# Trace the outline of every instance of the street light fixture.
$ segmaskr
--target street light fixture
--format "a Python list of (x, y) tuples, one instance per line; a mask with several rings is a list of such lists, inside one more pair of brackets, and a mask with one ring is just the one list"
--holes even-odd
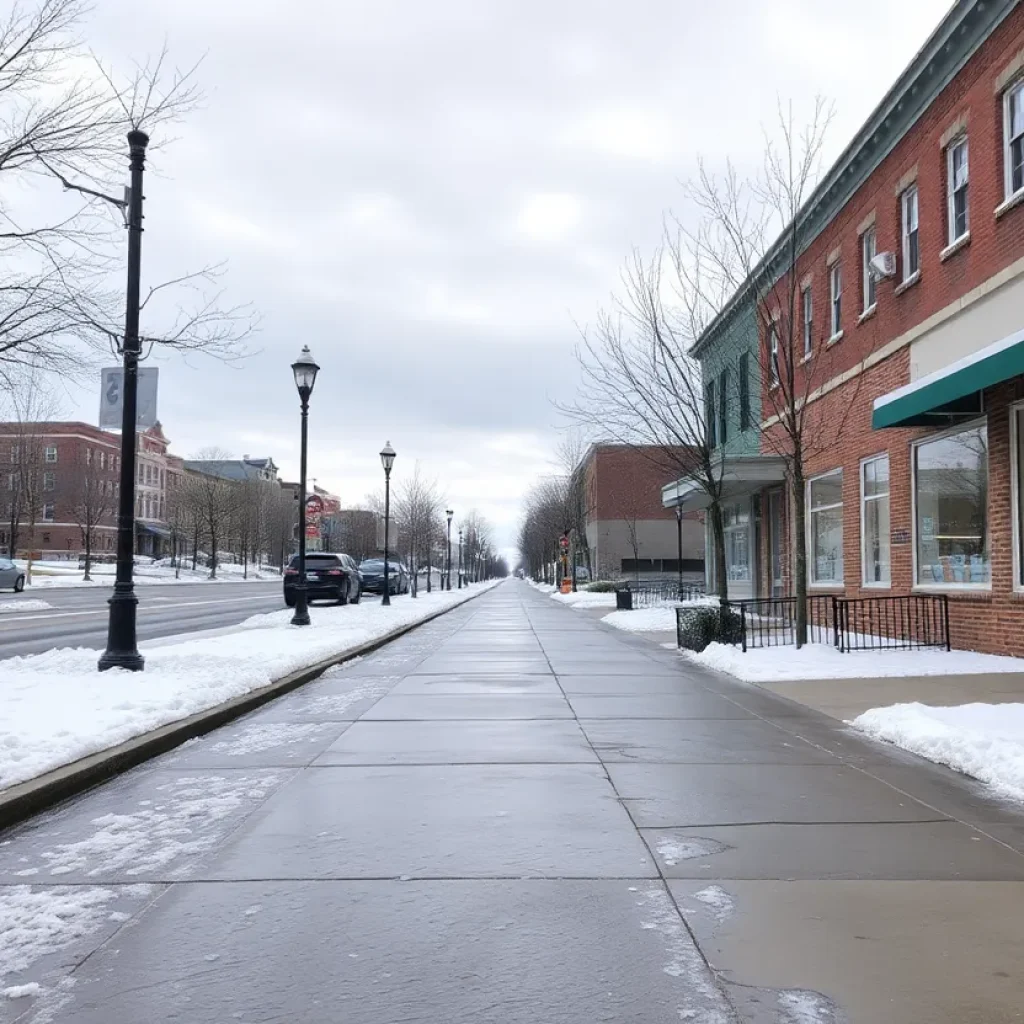
[(380, 453), (381, 462), (385, 473), (385, 522), (384, 545), (384, 576), (382, 605), (390, 606), (389, 551), (390, 485), (390, 476), (396, 453), (388, 440)]
[(462, 589), (463, 579), (463, 528), (458, 529), (458, 576), (457, 585), (458, 589)]
[(681, 505), (677, 504), (675, 510), (677, 525), (677, 556), (679, 600), (683, 600), (683, 572), (682, 549), (682, 528), (683, 510)]
[(295, 588), (295, 609), (291, 622), (295, 626), (310, 626), (306, 572), (306, 532), (308, 403), (320, 368), (313, 358), (308, 346), (303, 346), (299, 357), (292, 365), (294, 380), (300, 397), (301, 415), (300, 475), (299, 492), (299, 551), (298, 578)]
[(447, 526), (447, 546), (446, 569), (446, 590), (451, 591), (450, 579), (451, 575), (451, 526), (454, 513), (452, 509), (446, 510)]
[[(142, 228), (143, 216), (143, 176), (148, 135), (139, 129), (128, 132), (131, 184), (127, 199), (126, 217), (128, 232), (126, 315), (123, 348), (123, 392), (117, 544), (116, 579), (109, 612), (107, 645), (97, 664), (100, 672), (114, 667), (134, 671), (143, 671), (144, 659), (137, 649), (137, 598), (134, 591), (133, 573), (134, 567), (135, 495), (138, 369), (141, 353), (139, 333)], [(123, 208), (124, 204), (117, 200), (108, 200)]]

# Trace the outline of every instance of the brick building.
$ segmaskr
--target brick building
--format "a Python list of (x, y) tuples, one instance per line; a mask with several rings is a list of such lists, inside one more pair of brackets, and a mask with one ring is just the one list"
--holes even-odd
[[(772, 274), (779, 245), (758, 269), (776, 279), (771, 294), (793, 294), (792, 308), (765, 309), (768, 292), (751, 279), (734, 297), (696, 346), (712, 393), (716, 382), (710, 361), (746, 360), (760, 372), (758, 405), (746, 432), (746, 454), (720, 453), (741, 498), (742, 521), (732, 520), (732, 531), (743, 538), (726, 556), (744, 562), (750, 592), (761, 596), (790, 593), (793, 519), (778, 420), (770, 413), (780, 359), (792, 359), (798, 392), (807, 396), (808, 435), (820, 441), (807, 456), (804, 500), (810, 593), (859, 595), (948, 594), (951, 637), (955, 646), (1024, 656), (1024, 500), (1024, 62), (1024, 9), (1014, 0), (962, 0), (956, 3), (800, 211), (798, 259)], [(683, 478), (664, 490), (666, 504), (693, 502), (692, 486)], [(779, 351), (780, 339), (794, 339), (797, 351)]]
[[(37, 550), (46, 558), (77, 557), (84, 548), (84, 529), (91, 528), (93, 552), (100, 555), (115, 552), (120, 460), (120, 437), (82, 422), (51, 422), (43, 423), (0, 423), (0, 550), (18, 555)], [(164, 519), (167, 487), (181, 473), (181, 460), (167, 453), (168, 442), (159, 424), (139, 434), (136, 494), (136, 549), (139, 554), (160, 555), (169, 533)]]
[[(676, 475), (675, 463), (656, 447), (634, 448), (626, 444), (594, 444), (587, 453), (576, 472), (582, 474), (586, 524), (586, 539), (592, 569), (599, 578), (675, 576), (679, 570), (677, 521), (674, 510), (663, 507), (661, 497), (662, 486)], [(683, 572), (689, 575), (702, 575), (704, 570), (704, 533), (700, 513), (690, 511), (684, 515), (682, 524)]]

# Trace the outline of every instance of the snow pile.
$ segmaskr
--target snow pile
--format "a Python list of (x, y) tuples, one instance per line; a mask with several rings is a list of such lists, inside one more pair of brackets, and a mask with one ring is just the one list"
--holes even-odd
[(969, 651), (909, 650), (840, 652), (834, 647), (823, 644), (808, 644), (798, 650), (793, 645), (750, 649), (745, 653), (737, 646), (712, 643), (701, 653), (680, 651), (683, 656), (699, 665), (727, 673), (745, 681), (758, 683), (809, 680), (960, 675), (992, 673), (1018, 673), (1024, 671), (1024, 659), (984, 654)]
[(877, 739), (885, 741), (988, 783), (1000, 795), (1016, 800), (1024, 800), (1024, 704), (987, 704), (977, 703), (951, 707), (931, 707), (916, 702), (869, 710), (850, 723), (855, 728)]
[(575, 593), (564, 594), (557, 592), (551, 593), (551, 598), (573, 608), (598, 608), (607, 607), (614, 608), (616, 604), (616, 596), (614, 592), (592, 592), (580, 589)]
[(676, 632), (676, 607), (716, 606), (718, 602), (717, 598), (700, 598), (682, 602), (668, 602), (648, 608), (637, 609), (630, 611), (615, 611), (603, 617), (601, 621), (618, 629), (633, 632)]
[(31, 612), (49, 610), (54, 607), (45, 601), (32, 599), (23, 599), (0, 602), (0, 614), (8, 613)]
[(63, 649), (4, 661), (0, 681), (0, 790), (257, 689), (285, 676), (455, 606), (497, 584), (497, 580), (455, 591), (395, 599), (389, 608), (377, 603), (343, 607), (314, 607), (309, 627), (291, 627), (289, 609), (250, 618), (234, 633), (148, 648), (144, 677), (119, 670), (97, 672), (97, 650)]
[[(216, 580), (209, 579), (209, 569), (202, 567), (192, 570), (189, 562), (177, 569), (166, 560), (162, 562), (136, 561), (133, 580), (140, 585), (168, 585), (194, 583), (280, 582), (281, 576), (278, 570), (267, 566), (256, 567), (251, 565), (246, 569), (237, 564), (225, 563), (218, 566)], [(76, 560), (32, 562), (32, 580), (28, 584), (33, 590), (42, 589), (112, 586), (117, 568), (113, 563), (94, 563), (91, 569), (91, 579), (87, 581)], [(27, 563), (23, 560), (17, 560), (17, 564), (24, 570)]]

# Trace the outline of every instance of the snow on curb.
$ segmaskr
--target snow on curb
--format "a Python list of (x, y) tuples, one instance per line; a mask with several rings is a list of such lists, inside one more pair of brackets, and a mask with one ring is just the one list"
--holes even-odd
[(989, 704), (977, 703), (951, 707), (931, 707), (916, 702), (869, 710), (848, 724), (876, 739), (885, 741), (987, 783), (1000, 795), (1024, 802), (1024, 704)]
[(601, 621), (616, 628), (631, 632), (676, 632), (676, 607), (717, 606), (717, 598), (701, 598), (679, 603), (667, 603), (648, 608), (638, 609), (630, 611), (615, 611), (603, 617)]
[(43, 654), (5, 660), (0, 678), (0, 797), (4, 789), (265, 687), (282, 678), (413, 625), (460, 604), (498, 583), (494, 581), (457, 591), (396, 599), (388, 609), (378, 604), (312, 609), (312, 626), (292, 628), (290, 609), (252, 617), (230, 634), (150, 648), (146, 652), (146, 670), (143, 676), (120, 670), (99, 673), (96, 667), (98, 651), (82, 648), (53, 650)]
[(1024, 659), (999, 656), (967, 651), (913, 650), (842, 652), (826, 644), (808, 644), (799, 650), (792, 646), (751, 649), (745, 653), (737, 646), (712, 643), (702, 652), (679, 651), (683, 657), (704, 667), (724, 672), (744, 681), (757, 683), (808, 680), (967, 675), (990, 673), (1018, 673), (1024, 671)]
[(54, 606), (45, 601), (30, 599), (23, 599), (0, 602), (0, 614), (11, 613), (41, 611), (50, 609)]

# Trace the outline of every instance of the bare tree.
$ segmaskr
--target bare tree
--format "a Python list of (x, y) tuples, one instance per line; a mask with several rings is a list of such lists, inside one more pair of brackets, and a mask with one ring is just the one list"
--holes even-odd
[(79, 455), (74, 465), (60, 468), (61, 482), (59, 493), (60, 501), (80, 530), (84, 559), (84, 579), (90, 581), (97, 526), (109, 524), (118, 505), (112, 478), (100, 471), (97, 459), (93, 458), (91, 449), (79, 447)]
[[(185, 474), (189, 481), (188, 496), (194, 507), (197, 529), (200, 523), (209, 546), (209, 566), (211, 579), (216, 579), (221, 545), (230, 533), (232, 518), (240, 506), (241, 498), (237, 482), (224, 479), (209, 472), (186, 470)], [(217, 448), (206, 448), (194, 455), (194, 461), (223, 461), (231, 459), (231, 455)]]
[(409, 568), (411, 576), (410, 592), (413, 597), (417, 596), (418, 569), (422, 559), (426, 561), (429, 575), (430, 569), (430, 545), (436, 535), (436, 529), (440, 519), (442, 501), (436, 481), (424, 478), (418, 461), (411, 475), (402, 479), (395, 488), (392, 511), (406, 550), (409, 554)]

